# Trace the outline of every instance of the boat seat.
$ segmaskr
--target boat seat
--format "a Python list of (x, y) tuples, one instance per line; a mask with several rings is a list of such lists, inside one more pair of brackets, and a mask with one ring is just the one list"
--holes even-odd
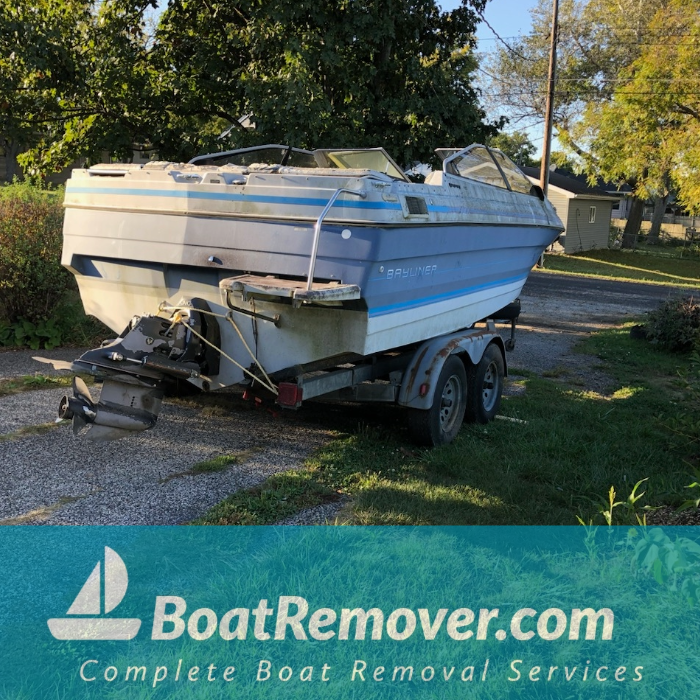
[(289, 298), (299, 302), (315, 302), (319, 303), (355, 300), (360, 298), (360, 286), (335, 282), (324, 283), (314, 282), (308, 291), (306, 281), (285, 279), (271, 276), (247, 275), (242, 275), (221, 280), (219, 286), (223, 290), (241, 293), (245, 299), (252, 297), (276, 297)]

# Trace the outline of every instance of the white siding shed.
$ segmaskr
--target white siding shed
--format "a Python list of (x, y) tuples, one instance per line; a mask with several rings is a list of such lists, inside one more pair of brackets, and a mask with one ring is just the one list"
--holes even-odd
[[(574, 253), (599, 248), (607, 248), (609, 244), (609, 234), (611, 222), (611, 214), (613, 206), (622, 197), (609, 194), (605, 191), (590, 187), (581, 179), (555, 171), (550, 174), (548, 198), (565, 226), (565, 230), (560, 239), (565, 253)], [(534, 184), (539, 184), (539, 172), (536, 168), (524, 167), (522, 169)]]

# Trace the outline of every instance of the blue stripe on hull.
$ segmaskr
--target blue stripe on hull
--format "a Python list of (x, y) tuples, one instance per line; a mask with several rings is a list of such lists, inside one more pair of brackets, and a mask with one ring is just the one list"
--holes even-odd
[[(199, 200), (258, 203), (292, 206), (308, 206), (325, 207), (329, 198), (288, 197), (273, 195), (257, 195), (214, 192), (204, 192), (189, 190), (127, 188), (107, 187), (89, 187), (71, 186), (69, 181), (67, 188), (67, 194), (86, 194), (116, 196), (179, 198), (194, 201)], [(360, 210), (403, 211), (400, 203), (367, 201), (347, 198), (338, 198), (337, 207)], [(455, 213), (467, 216), (478, 214), (495, 215), (495, 211), (464, 206), (450, 206), (427, 204), (428, 211), (434, 213)], [(507, 216), (525, 221), (546, 226), (548, 222), (546, 218), (514, 211), (510, 211)]]
[[(298, 206), (317, 206), (324, 207), (328, 202), (328, 198), (312, 198), (292, 197), (209, 192), (200, 192), (189, 190), (155, 189), (133, 189), (94, 187), (76, 187), (67, 186), (67, 194), (82, 194), (134, 196), (174, 198), (180, 198), (188, 200), (208, 200), (238, 202), (261, 203)], [(400, 203), (361, 201), (362, 200), (338, 198), (336, 206), (355, 209), (402, 211)]]
[(461, 297), (467, 297), (477, 292), (513, 283), (521, 282), (525, 282), (527, 275), (521, 275), (497, 280), (491, 282), (464, 287), (460, 289), (415, 299), (410, 301), (396, 303), (385, 306), (371, 307), (369, 310), (369, 317), (377, 317), (405, 310), (419, 307)]

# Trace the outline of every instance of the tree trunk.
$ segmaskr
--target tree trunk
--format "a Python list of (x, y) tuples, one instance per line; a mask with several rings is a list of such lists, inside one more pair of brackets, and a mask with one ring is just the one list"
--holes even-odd
[(644, 201), (636, 197), (633, 197), (625, 228), (623, 233), (622, 244), (622, 248), (635, 248), (636, 238), (640, 231), (643, 215)]
[(670, 193), (662, 197), (658, 196), (654, 198), (654, 207), (648, 241), (649, 244), (658, 244), (663, 218), (667, 204), (670, 198)]
[(12, 182), (15, 177), (21, 179), (24, 177), (17, 161), (17, 156), (21, 151), (20, 146), (16, 142), (3, 139), (2, 142), (2, 146), (5, 153), (5, 180), (8, 182)]

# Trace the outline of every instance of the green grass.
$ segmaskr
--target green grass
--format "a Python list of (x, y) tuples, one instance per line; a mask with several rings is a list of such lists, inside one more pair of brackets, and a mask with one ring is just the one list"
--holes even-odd
[(201, 518), (193, 522), (194, 525), (261, 525), (270, 524), (308, 508), (338, 499), (339, 495), (323, 483), (323, 478), (318, 478), (315, 468), (307, 468), (302, 470), (285, 472), (270, 477), (261, 486), (237, 492), (211, 509)]
[(700, 258), (681, 258), (676, 256), (656, 254), (641, 254), (637, 252), (624, 250), (594, 250), (573, 255), (549, 254), (545, 256), (545, 271), (566, 273), (586, 276), (628, 280), (667, 285), (691, 287), (700, 287)]
[(220, 455), (211, 459), (202, 461), (197, 463), (187, 470), (169, 475), (160, 481), (160, 483), (166, 483), (174, 479), (189, 476), (221, 472), (238, 463), (244, 461), (256, 450), (248, 450), (248, 451), (236, 454)]
[(690, 468), (684, 446), (678, 444), (668, 426), (678, 412), (683, 398), (678, 376), (688, 365), (687, 357), (666, 353), (643, 341), (630, 340), (627, 327), (595, 334), (580, 349), (598, 356), (617, 384), (611, 395), (602, 396), (566, 382), (565, 374), (550, 380), (529, 375), (520, 381), (526, 385), (525, 394), (504, 398), (501, 414), (524, 422), (496, 421), (487, 425), (465, 425), (453, 444), (429, 451), (412, 447), (397, 410), (344, 407), (345, 416), (326, 410), (318, 416), (336, 426), (344, 419), (356, 423), (309, 458), (302, 470), (276, 475), (257, 488), (237, 493), (197, 520), (198, 524), (268, 524), (304, 508), (347, 494), (352, 498), (352, 521), (359, 524), (495, 525), (499, 524), (574, 525), (580, 519), (602, 523), (601, 504), (613, 485), (620, 500), (625, 500), (639, 480), (646, 478), (646, 495), (637, 506), (680, 505), (687, 497)]
[[(56, 428), (64, 425), (63, 423), (51, 422), (52, 423), (47, 423), (29, 426), (25, 426), (9, 433), (0, 434), (0, 442), (9, 441), (29, 436), (42, 435), (52, 431)], [(66, 426), (69, 423), (65, 423)]]
[[(60, 387), (69, 387), (72, 383), (72, 375), (46, 375), (38, 373), (33, 375), (26, 375), (5, 379), (0, 379), (0, 397), (34, 390), (45, 389)], [(89, 385), (94, 383), (93, 377), (84, 374), (83, 379)]]

